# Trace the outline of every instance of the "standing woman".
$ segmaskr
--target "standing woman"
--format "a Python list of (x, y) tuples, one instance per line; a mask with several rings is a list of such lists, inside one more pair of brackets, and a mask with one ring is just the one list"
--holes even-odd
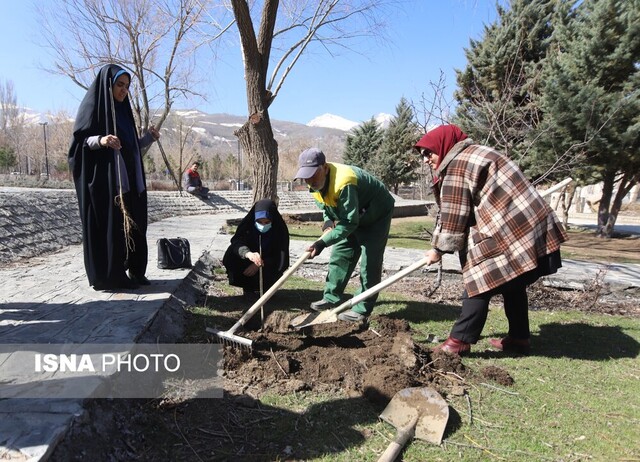
[[(68, 156), (77, 194), (82, 225), (82, 232), (85, 267), (89, 283), (96, 290), (132, 289), (151, 283), (145, 276), (148, 254), (146, 237), (147, 223), (147, 192), (141, 150), (159, 138), (159, 132), (152, 126), (143, 138), (138, 138), (135, 122), (128, 97), (131, 74), (118, 65), (110, 64), (102, 68), (88, 90), (80, 105), (75, 122), (73, 136)], [(125, 274), (128, 267), (129, 277)]]
[(487, 318), (490, 299), (495, 295), (502, 294), (508, 325), (508, 335), (501, 339), (490, 339), (490, 345), (499, 350), (528, 354), (530, 346), (527, 287), (540, 277), (554, 273), (561, 267), (560, 244), (568, 239), (559, 219), (514, 162), (492, 148), (476, 144), (455, 125), (442, 125), (425, 134), (415, 146), (436, 174), (435, 191), (440, 211), (434, 232), (431, 249), (426, 254), (431, 263), (440, 261), (442, 254), (458, 252), (462, 269), (464, 288), (461, 313), (448, 338), (437, 349), (456, 354), (466, 354), (479, 339)]

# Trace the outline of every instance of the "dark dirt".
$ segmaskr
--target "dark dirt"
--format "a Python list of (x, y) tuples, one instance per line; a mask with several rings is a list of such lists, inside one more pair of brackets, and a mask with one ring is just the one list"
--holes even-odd
[[(341, 451), (371, 436), (353, 429), (358, 424), (373, 422), (396, 392), (408, 387), (421, 386), (433, 387), (446, 399), (449, 395), (463, 396), (468, 387), (480, 382), (487, 382), (499, 387), (510, 387), (514, 382), (508, 371), (495, 366), (489, 366), (477, 371), (467, 368), (459, 357), (432, 351), (431, 345), (415, 344), (407, 321), (380, 315), (372, 317), (372, 326), (341, 323), (329, 324), (301, 332), (292, 330), (287, 326), (296, 314), (289, 311), (274, 311), (267, 314), (263, 331), (242, 329), (242, 335), (255, 341), (252, 353), (236, 348), (225, 348), (224, 369), (226, 380), (224, 399), (177, 401), (161, 400), (94, 400), (87, 404), (87, 413), (57, 448), (50, 461), (89, 460), (95, 461), (224, 460), (302, 460)], [(556, 310), (560, 305), (591, 312), (640, 317), (640, 309), (635, 302), (605, 302), (601, 296), (604, 290), (595, 280), (588, 291), (563, 291), (536, 284), (529, 289), (531, 310)], [(457, 305), (462, 288), (459, 276), (445, 274), (437, 291), (422, 278), (406, 278), (394, 285), (394, 291), (410, 295), (416, 301)], [(272, 395), (316, 396), (320, 401), (298, 413), (260, 402), (267, 392)], [(221, 284), (226, 284), (226, 278), (218, 275), (208, 289), (207, 296), (222, 296)], [(341, 443), (327, 446), (326, 441), (314, 437), (319, 430), (333, 436)], [(325, 272), (305, 269), (304, 277), (321, 281)], [(242, 309), (230, 307), (227, 316), (234, 320), (242, 313)], [(450, 419), (448, 431), (457, 425), (455, 419)], [(322, 429), (320, 422), (331, 422), (331, 427)]]

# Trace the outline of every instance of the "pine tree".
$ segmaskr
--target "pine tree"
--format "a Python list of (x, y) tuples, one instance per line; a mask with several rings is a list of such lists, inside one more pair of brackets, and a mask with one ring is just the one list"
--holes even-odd
[(17, 157), (13, 151), (10, 147), (2, 146), (0, 144), (0, 170), (4, 170), (7, 171), (12, 169), (17, 163)]
[[(584, 181), (603, 181), (603, 192), (598, 211), (598, 231), (601, 236), (610, 237), (624, 196), (633, 185), (640, 181), (640, 89), (640, 2), (636, 0), (594, 0), (583, 2), (576, 10), (576, 19), (558, 31), (557, 45), (547, 61), (544, 72), (544, 90), (543, 107), (546, 119), (541, 144), (550, 154), (567, 152), (580, 162), (580, 167), (573, 170), (573, 174)], [(617, 194), (613, 191), (618, 180)]]
[(383, 141), (384, 136), (384, 132), (378, 125), (373, 116), (370, 120), (352, 129), (351, 133), (347, 135), (346, 142), (346, 147), (343, 156), (343, 163), (355, 166), (368, 170), (371, 159), (375, 156)]
[(468, 63), (464, 71), (457, 71), (457, 80), (459, 88), (454, 95), (459, 104), (454, 121), (477, 142), (493, 146), (518, 161), (524, 155), (526, 148), (523, 143), (532, 127), (539, 123), (541, 116), (537, 98), (540, 68), (546, 55), (553, 29), (553, 11), (567, 0), (512, 0), (510, 10), (498, 6), (498, 22), (485, 27), (483, 39), (479, 41), (471, 40), (469, 49), (465, 50)]
[(418, 126), (414, 120), (414, 113), (408, 101), (403, 97), (396, 107), (396, 113), (385, 132), (384, 140), (379, 151), (371, 163), (371, 170), (380, 180), (397, 194), (400, 185), (415, 180), (416, 176), (415, 171), (419, 164), (420, 159), (413, 151), (413, 147), (418, 139)]

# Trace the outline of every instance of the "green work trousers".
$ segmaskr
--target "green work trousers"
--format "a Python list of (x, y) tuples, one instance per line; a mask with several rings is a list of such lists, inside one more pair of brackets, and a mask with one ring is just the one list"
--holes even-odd
[[(346, 238), (332, 246), (332, 251), (329, 262), (323, 298), (333, 303), (339, 303), (350, 278), (359, 260), (360, 260), (360, 279), (361, 287), (355, 292), (354, 296), (378, 284), (381, 280), (384, 252), (388, 238), (393, 210), (392, 208), (387, 215), (365, 228), (357, 228), (355, 232)], [(378, 293), (353, 306), (351, 310), (366, 315), (370, 315), (377, 299)]]

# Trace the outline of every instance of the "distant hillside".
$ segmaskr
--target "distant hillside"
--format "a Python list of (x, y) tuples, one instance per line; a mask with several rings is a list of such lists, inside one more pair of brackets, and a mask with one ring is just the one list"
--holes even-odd
[[(229, 159), (227, 167), (218, 163), (209, 171), (205, 173), (208, 178), (220, 173), (224, 178), (236, 177), (238, 158), (242, 166), (244, 178), (250, 175), (248, 161), (238, 146), (238, 142), (234, 132), (247, 120), (243, 117), (227, 114), (209, 114), (194, 110), (174, 110), (172, 116), (162, 126), (163, 144), (172, 161), (177, 163), (178, 142), (181, 129), (183, 134), (191, 130), (189, 141), (191, 148), (182, 163), (184, 169), (186, 161), (194, 156), (205, 161), (219, 159), (224, 163)], [(278, 143), (279, 159), (279, 178), (290, 179), (294, 176), (298, 157), (301, 151), (311, 146), (316, 146), (325, 151), (328, 160), (341, 161), (348, 132), (334, 128), (312, 126), (291, 122), (271, 119), (275, 139)], [(153, 150), (152, 156), (157, 167), (161, 168), (163, 162), (158, 153)]]
[[(162, 126), (162, 145), (174, 168), (180, 166), (182, 170), (188, 167), (187, 163), (196, 158), (205, 161), (205, 176), (211, 179), (238, 178), (238, 161), (243, 171), (241, 176), (245, 178), (249, 177), (251, 167), (238, 145), (238, 141), (234, 133), (246, 121), (246, 117), (227, 114), (209, 114), (193, 109), (175, 109)], [(330, 114), (325, 114), (316, 118), (307, 125), (293, 122), (271, 119), (272, 127), (279, 151), (279, 177), (285, 179), (290, 178), (294, 175), (298, 156), (301, 151), (312, 146), (318, 147), (324, 151), (329, 161), (342, 161), (346, 138), (349, 132), (358, 123)], [(58, 130), (58, 141), (53, 138), (56, 126), (60, 127), (60, 116), (56, 121), (51, 114), (42, 114), (24, 107), (23, 113), (28, 124), (36, 125), (47, 120), (49, 124), (47, 131), (49, 144), (50, 160), (59, 157), (58, 163), (63, 163), (71, 132), (74, 114), (68, 118), (63, 115), (68, 133), (63, 133)], [(147, 164), (147, 173), (152, 178), (165, 178), (164, 162), (158, 149), (153, 147), (147, 155), (154, 161)], [(384, 127), (384, 113), (375, 117)], [(187, 134), (187, 142), (181, 142)]]
[[(193, 131), (198, 134), (200, 144), (221, 152), (228, 152), (237, 149), (237, 139), (234, 133), (246, 121), (244, 117), (227, 114), (208, 114), (195, 110), (177, 110), (173, 113), (181, 119), (186, 126), (191, 126)], [(331, 146), (343, 145), (346, 138), (346, 132), (339, 129), (306, 125), (292, 122), (282, 121), (271, 119), (274, 136), (281, 147), (296, 144), (305, 145), (313, 142), (324, 145)], [(162, 129), (178, 134), (176, 119), (169, 119)]]

